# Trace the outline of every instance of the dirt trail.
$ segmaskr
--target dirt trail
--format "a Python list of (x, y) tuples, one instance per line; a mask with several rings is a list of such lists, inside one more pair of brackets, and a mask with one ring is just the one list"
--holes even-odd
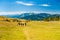
[(28, 32), (27, 27), (24, 27), (23, 31), (26, 37), (26, 40), (31, 40)]

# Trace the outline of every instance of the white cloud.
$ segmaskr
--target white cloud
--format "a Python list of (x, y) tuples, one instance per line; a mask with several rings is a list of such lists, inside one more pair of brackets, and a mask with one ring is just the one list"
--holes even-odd
[(20, 1), (16, 1), (17, 4), (22, 4), (23, 5), (30, 6), (35, 5), (31, 3), (27, 3)]
[[(0, 12), (0, 15), (14, 15), (26, 13), (30, 13), (31, 12), (23, 11), (19, 12), (21, 11), (17, 12)], [(35, 14), (40, 13), (44, 13), (55, 14), (60, 14), (60, 11), (32, 11), (32, 13), (37, 13)], [(31, 15), (32, 14), (30, 14), (30, 15)]]
[(0, 15), (9, 15), (20, 14), (25, 13), (23, 12), (0, 12)]
[(14, 11), (12, 12), (0, 12), (0, 15), (13, 15), (18, 14), (29, 13), (29, 11), (15, 11), (17, 12)]
[(45, 7), (52, 6), (48, 4), (42, 4), (38, 6), (44, 6)]

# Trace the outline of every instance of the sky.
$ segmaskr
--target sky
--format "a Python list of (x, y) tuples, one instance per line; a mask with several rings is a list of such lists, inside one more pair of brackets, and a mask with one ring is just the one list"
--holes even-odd
[(0, 0), (0, 15), (1, 15), (5, 14), (3, 15), (8, 14), (16, 14), (27, 13), (25, 12), (30, 13), (28, 12), (32, 13), (34, 12), (35, 13), (45, 13), (56, 14), (60, 14), (60, 0)]

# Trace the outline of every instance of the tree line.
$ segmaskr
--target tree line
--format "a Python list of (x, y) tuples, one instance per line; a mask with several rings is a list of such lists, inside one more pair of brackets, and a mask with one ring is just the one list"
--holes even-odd
[(44, 21), (60, 21), (60, 16), (54, 15), (56, 16), (50, 16), (46, 18), (44, 18)]

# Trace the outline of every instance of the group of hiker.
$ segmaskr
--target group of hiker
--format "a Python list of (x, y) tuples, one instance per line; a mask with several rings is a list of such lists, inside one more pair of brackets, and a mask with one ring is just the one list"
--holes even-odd
[(16, 25), (22, 26), (26, 26), (27, 24), (30, 20), (24, 20), (12, 19), (7, 19), (3, 21), (12, 22), (17, 22), (18, 24)]

